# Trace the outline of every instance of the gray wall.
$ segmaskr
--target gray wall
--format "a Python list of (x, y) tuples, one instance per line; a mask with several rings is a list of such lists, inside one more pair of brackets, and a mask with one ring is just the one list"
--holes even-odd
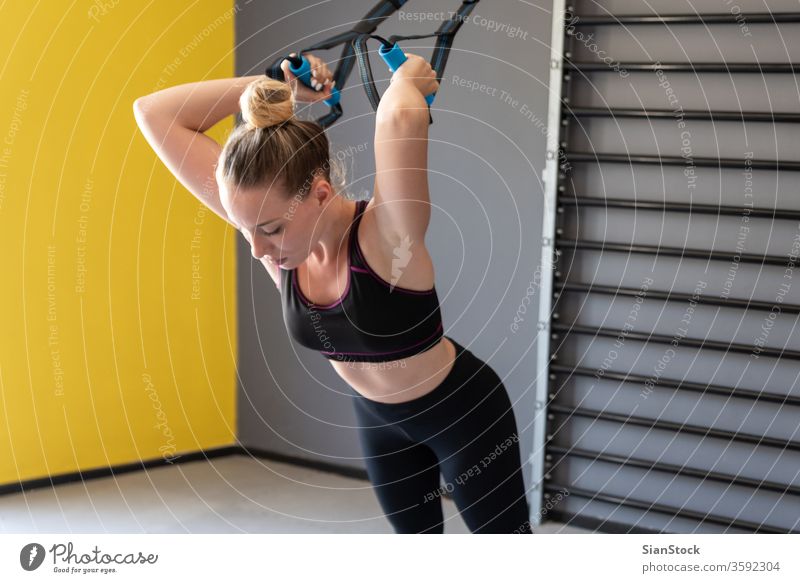
[[(547, 10), (523, 1), (482, 1), (473, 14), (479, 17), (461, 27), (433, 111), (429, 155), (432, 218), (426, 241), (434, 262), (446, 333), (489, 363), (505, 381), (515, 407), (524, 461), (531, 453), (536, 329), (537, 272), (542, 201), (541, 170), (543, 166), (551, 14)], [(324, 358), (290, 341), (284, 327), (278, 291), (261, 265), (251, 257), (247, 244), (239, 238), (238, 300), (240, 332), (238, 434), (244, 446), (363, 469), (351, 406), (352, 389), (337, 376)], [(259, 74), (274, 58), (346, 29), (372, 6), (372, 2), (335, 1), (306, 11), (309, 1), (243, 4), (237, 19), (237, 75)], [(353, 197), (369, 198), (374, 178), (374, 116), (355, 70), (343, 92), (344, 117), (328, 131), (335, 150), (362, 147), (351, 158), (349, 181)], [(380, 28), (381, 35), (432, 33), (442, 21), (401, 21), (397, 13)], [(460, 7), (459, 0), (410, 1), (403, 13), (446, 13)], [(407, 51), (430, 57), (429, 39), (401, 43)], [(516, 333), (509, 328), (525, 296), (523, 323)], [(373, 69), (377, 78), (387, 78), (381, 60), (374, 54)], [(490, 87), (483, 91), (458, 85), (460, 78)], [(341, 49), (317, 53), (330, 62), (337, 58)], [(506, 26), (495, 31), (481, 18), (494, 20)], [(529, 464), (525, 464), (526, 482), (530, 488)], [(328, 108), (320, 107), (314, 118)]]

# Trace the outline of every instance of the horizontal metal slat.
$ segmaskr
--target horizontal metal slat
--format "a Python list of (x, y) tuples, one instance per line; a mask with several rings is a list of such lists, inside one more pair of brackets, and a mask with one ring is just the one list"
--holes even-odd
[(564, 247), (582, 250), (597, 250), (609, 252), (617, 252), (660, 255), (694, 259), (733, 261), (758, 264), (787, 266), (788, 257), (725, 252), (701, 249), (634, 244), (629, 244), (587, 240), (557, 239), (557, 247)]
[[(599, 162), (633, 164), (644, 164), (668, 166), (730, 168), (741, 169), (745, 168), (745, 160), (724, 158), (690, 157), (626, 154), (608, 153), (600, 153), (568, 151), (564, 153), (567, 162)], [(800, 170), (800, 161), (779, 160), (747, 159), (747, 168), (781, 171), (785, 170), (796, 171)], [(562, 162), (560, 167), (564, 168), (566, 164)]]
[[(652, 429), (659, 429), (695, 435), (705, 438), (709, 437), (783, 449), (789, 449), (793, 451), (800, 451), (800, 442), (724, 430), (667, 421), (600, 411), (579, 407), (570, 407), (551, 403), (548, 407), (548, 420), (553, 413), (577, 416), (645, 427)], [(546, 438), (547, 442), (552, 441), (554, 435), (548, 434)]]
[(609, 454), (574, 448), (567, 448), (551, 445), (547, 447), (546, 459), (553, 461), (548, 456), (553, 453), (561, 459), (568, 457), (580, 457), (586, 459), (628, 466), (640, 469), (657, 471), (704, 480), (711, 480), (726, 484), (731, 484), (774, 492), (780, 494), (786, 494), (800, 496), (800, 487), (791, 485), (726, 474), (671, 464)]
[[(731, 308), (739, 308), (745, 310), (771, 311), (775, 303), (756, 300), (703, 296), (694, 296), (686, 293), (674, 292), (667, 292), (649, 289), (646, 296), (661, 300), (685, 302), (692, 301), (700, 304)], [(623, 288), (593, 284), (555, 282), (554, 287), (554, 298), (560, 298), (562, 293), (579, 293), (600, 294), (616, 296), (636, 297), (641, 294), (641, 289), (629, 288)], [(800, 305), (785, 303), (780, 303), (781, 313), (788, 313), (795, 314), (800, 313)]]
[(673, 119), (679, 116), (685, 119), (716, 121), (728, 121), (796, 123), (800, 122), (800, 113), (781, 112), (725, 111), (681, 110), (677, 112), (673, 110), (651, 109), (609, 108), (581, 107), (564, 107), (563, 116), (578, 117), (644, 118), (651, 119), (664, 118)]
[[(754, 351), (754, 346), (737, 343), (729, 343), (718, 341), (684, 337), (680, 339), (680, 345), (701, 349), (707, 349), (748, 354)], [(558, 325), (551, 328), (554, 333), (568, 334), (572, 333), (616, 338), (623, 332), (607, 328), (598, 328), (589, 326), (565, 325)], [(649, 343), (672, 344), (673, 337), (639, 332), (625, 331), (625, 338)], [(800, 360), (800, 351), (768, 347), (758, 347), (759, 354), (775, 358), (785, 358), (793, 360)]]
[(698, 521), (733, 527), (751, 531), (755, 533), (773, 533), (778, 534), (795, 533), (800, 531), (781, 529), (766, 525), (704, 513), (678, 508), (668, 505), (636, 500), (630, 498), (606, 494), (555, 483), (545, 485), (545, 491), (551, 492), (568, 491), (570, 496), (579, 496), (584, 498), (593, 499), (621, 506), (625, 506), (652, 512), (656, 512), (676, 517), (692, 519)]
[[(686, 390), (703, 394), (707, 393), (727, 397), (743, 398), (783, 405), (800, 406), (800, 397), (789, 395), (784, 396), (750, 389), (729, 387), (721, 385), (715, 385), (668, 378), (659, 377), (658, 386), (676, 390)], [(602, 377), (625, 382), (645, 384), (649, 377), (630, 373), (624, 373), (611, 370), (605, 370)], [(595, 370), (583, 367), (575, 367), (558, 364), (551, 364), (549, 368), (557, 373), (566, 373), (589, 377), (595, 376)]]
[(565, 206), (588, 206), (631, 209), (651, 211), (676, 212), (685, 212), (702, 214), (740, 216), (744, 215), (757, 218), (773, 218), (791, 220), (800, 220), (800, 210), (784, 209), (776, 209), (764, 207), (741, 207), (692, 203), (680, 203), (639, 199), (633, 200), (627, 199), (567, 196), (563, 195), (559, 197), (558, 203)]
[(688, 25), (703, 24), (739, 24), (742, 20), (750, 24), (795, 23), (800, 22), (800, 13), (795, 12), (779, 13), (763, 13), (755, 12), (751, 13), (741, 12), (735, 15), (731, 12), (727, 13), (690, 14), (655, 15), (651, 14), (611, 15), (575, 15), (567, 13), (565, 21), (567, 27), (619, 25), (644, 25), (663, 24), (667, 25), (682, 24)]
[(653, 72), (658, 70), (672, 72), (719, 73), (796, 73), (799, 65), (795, 63), (707, 63), (682, 63), (678, 62), (664, 63), (630, 62), (616, 64), (613, 68), (603, 62), (576, 62), (566, 61), (563, 69), (575, 71), (600, 72), (613, 72), (617, 73), (622, 69), (631, 72)]

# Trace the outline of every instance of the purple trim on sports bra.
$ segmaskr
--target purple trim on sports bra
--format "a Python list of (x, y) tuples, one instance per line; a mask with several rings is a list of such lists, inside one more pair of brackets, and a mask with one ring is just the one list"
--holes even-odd
[(426, 342), (437, 335), (441, 331), (443, 330), (443, 324), (440, 322), (435, 332), (427, 338), (412, 345), (401, 349), (385, 352), (347, 352), (325, 351), (320, 351), (324, 354), (335, 355), (335, 354), (354, 355), (383, 355), (392, 354), (408, 350)]
[(325, 306), (317, 305), (310, 301), (302, 292), (297, 283), (296, 274), (293, 274), (292, 281), (294, 289), (302, 301), (309, 307), (313, 305), (315, 309), (324, 310), (329, 310), (335, 307), (344, 301), (348, 295), (350, 290), (350, 277), (348, 272), (348, 282), (345, 290), (342, 296), (334, 302)]

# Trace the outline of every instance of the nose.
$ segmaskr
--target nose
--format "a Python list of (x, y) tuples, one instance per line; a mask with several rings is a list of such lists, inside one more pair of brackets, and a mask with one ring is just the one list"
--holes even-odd
[(251, 250), (253, 257), (259, 260), (266, 255), (273, 257), (276, 257), (276, 250), (272, 248), (274, 246), (265, 243), (264, 238), (256, 235), (251, 242)]
[(256, 238), (251, 244), (251, 250), (252, 254), (255, 259), (260, 259), (266, 254), (264, 250), (263, 245), (260, 244)]

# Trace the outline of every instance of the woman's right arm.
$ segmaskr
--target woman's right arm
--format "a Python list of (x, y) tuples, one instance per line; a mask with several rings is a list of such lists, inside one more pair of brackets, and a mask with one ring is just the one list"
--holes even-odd
[(221, 203), (216, 175), (216, 168), (222, 147), (204, 132), (226, 117), (238, 113), (240, 96), (248, 84), (262, 76), (252, 76), (211, 80), (184, 84), (164, 89), (137, 99), (133, 104), (134, 116), (144, 136), (158, 156), (177, 179), (198, 199), (219, 216), (238, 230), (239, 226), (231, 221)]
[[(226, 117), (239, 112), (239, 98), (248, 84), (262, 76), (258, 75), (190, 83), (168, 88), (137, 99), (133, 106), (136, 121), (148, 142), (175, 177), (199, 200), (238, 231), (240, 227), (232, 222), (221, 203), (216, 175), (216, 168), (222, 147), (204, 132)], [(280, 275), (277, 268), (262, 260), (276, 287), (280, 288)]]

